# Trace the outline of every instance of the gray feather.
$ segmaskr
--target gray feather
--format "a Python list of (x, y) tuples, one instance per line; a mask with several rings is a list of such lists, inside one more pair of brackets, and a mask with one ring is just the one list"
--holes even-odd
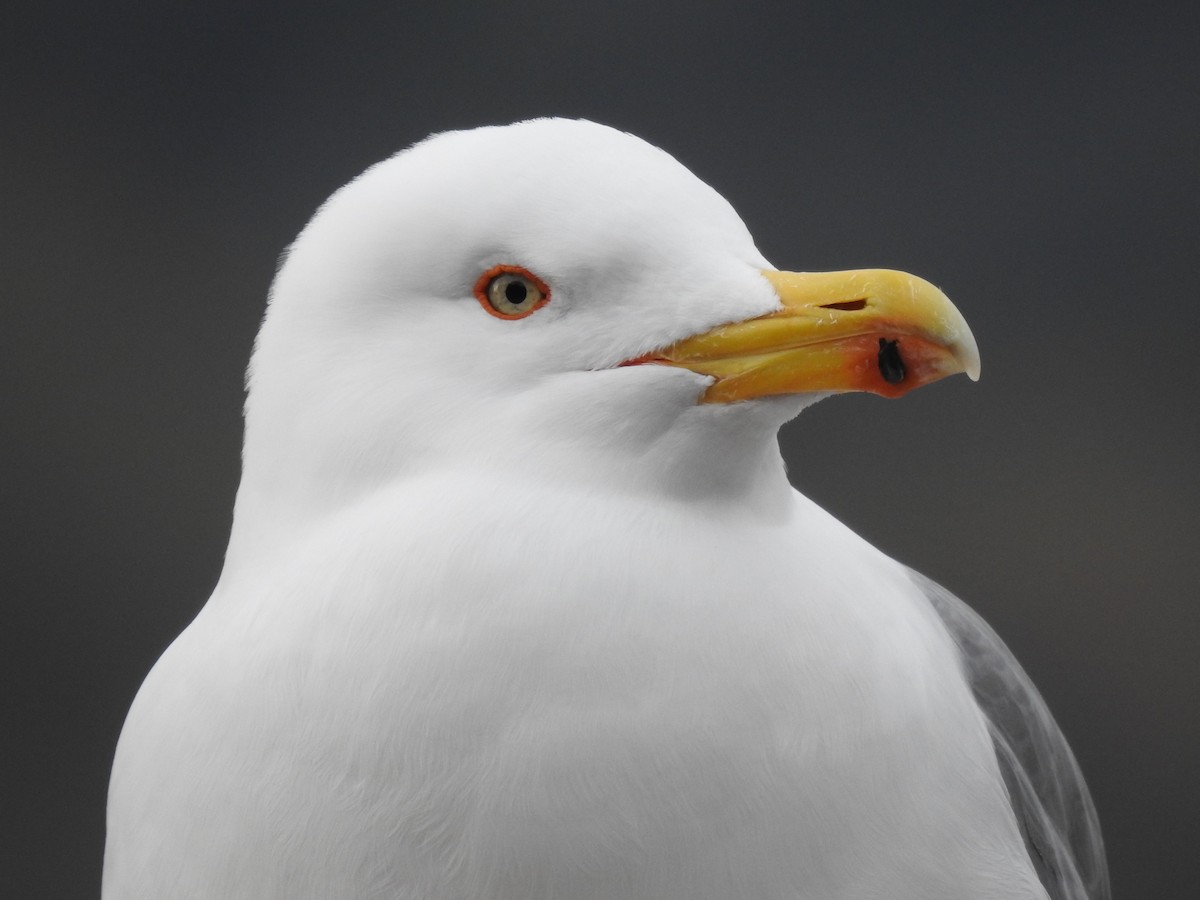
[(963, 669), (978, 703), (987, 720), (1001, 770), (1030, 858), (1051, 900), (1109, 900), (1111, 893), (1098, 817), (1077, 762), (1041, 696), (1006, 646), (982, 619), (953, 594), (918, 573), (910, 574), (933, 606), (960, 650)]

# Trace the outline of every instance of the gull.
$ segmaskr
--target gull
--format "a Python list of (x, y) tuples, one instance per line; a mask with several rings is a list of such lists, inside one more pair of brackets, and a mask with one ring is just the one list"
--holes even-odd
[(979, 376), (978, 347), (961, 313), (929, 281), (891, 270), (806, 273), (774, 269), (728, 202), (666, 153), (622, 131), (585, 121), (546, 119), (437, 135), (373, 167), (330, 198), (295, 241), (279, 270), (248, 372), (243, 469), (224, 568), (211, 599), (153, 667), (133, 703), (117, 747), (108, 802), (103, 898), (490, 900), (894, 900), (1105, 899), (1107, 876), (1097, 818), (1075, 760), (1040, 697), (999, 639), (957, 598), (883, 554), (790, 486), (776, 440), (779, 426), (822, 397), (854, 390), (895, 397), (954, 373)]

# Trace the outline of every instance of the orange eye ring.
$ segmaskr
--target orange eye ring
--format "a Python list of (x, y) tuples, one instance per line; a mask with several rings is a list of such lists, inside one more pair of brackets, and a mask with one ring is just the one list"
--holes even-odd
[(481, 275), (474, 287), (474, 295), (484, 310), (495, 317), (507, 320), (515, 320), (525, 318), (548, 303), (551, 295), (549, 286), (540, 278), (523, 267), (503, 264), (489, 268)]

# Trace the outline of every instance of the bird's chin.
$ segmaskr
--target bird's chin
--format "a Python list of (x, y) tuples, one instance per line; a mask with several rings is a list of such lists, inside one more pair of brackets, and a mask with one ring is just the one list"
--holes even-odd
[(762, 404), (779, 416), (781, 425), (794, 418), (807, 408), (828, 397), (833, 396), (835, 392), (811, 392), (763, 398), (752, 402)]
[(708, 404), (698, 404), (698, 410), (713, 410), (715, 415), (743, 418), (747, 426), (777, 430), (789, 421), (795, 418), (806, 408), (831, 395), (831, 391), (777, 395), (736, 402), (728, 405), (716, 406)]
[(742, 420), (747, 425), (778, 428), (798, 415), (801, 411), (836, 392), (810, 392), (771, 395), (724, 404), (704, 403), (704, 395), (716, 380), (711, 376), (702, 375), (685, 369), (662, 366), (648, 365), (622, 368), (610, 371), (621, 372), (629, 385), (632, 381), (653, 383), (657, 390), (664, 390), (668, 384), (678, 401), (692, 407), (695, 416)]

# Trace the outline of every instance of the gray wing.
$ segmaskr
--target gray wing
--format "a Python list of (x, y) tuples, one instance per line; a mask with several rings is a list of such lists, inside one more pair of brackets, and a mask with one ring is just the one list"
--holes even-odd
[(988, 722), (1000, 768), (1031, 859), (1051, 900), (1109, 900), (1111, 893), (1098, 817), (1079, 767), (1065, 739), (1035, 687), (1002, 641), (976, 613), (947, 590), (916, 572), (909, 573), (933, 606), (960, 650), (963, 669), (977, 701)]

